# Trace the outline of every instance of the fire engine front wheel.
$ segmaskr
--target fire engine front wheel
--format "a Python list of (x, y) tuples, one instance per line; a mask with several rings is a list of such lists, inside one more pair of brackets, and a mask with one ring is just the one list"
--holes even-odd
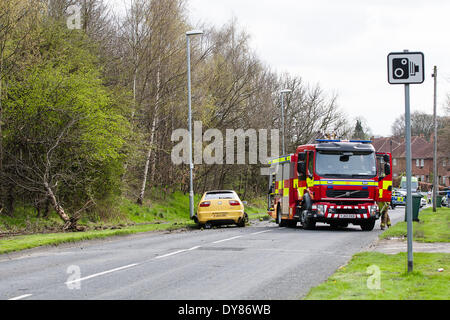
[(315, 221), (310, 217), (309, 217), (308, 213), (310, 213), (312, 209), (312, 201), (310, 196), (309, 193), (305, 193), (303, 198), (300, 215), (300, 221), (302, 225), (303, 229), (310, 230), (314, 229), (316, 225), (316, 221)]
[(277, 214), (276, 223), (277, 223), (279, 227), (285, 227), (286, 225), (286, 224), (285, 220), (282, 220), (281, 217), (281, 209), (279, 205), (277, 208)]
[(301, 214), (301, 223), (303, 228), (307, 230), (312, 230), (315, 228), (316, 222), (309, 217), (307, 216), (308, 212), (308, 210), (303, 210)]
[(362, 230), (365, 231), (372, 231), (374, 228), (375, 224), (375, 220), (374, 219), (372, 220), (361, 223), (361, 225), (360, 225)]

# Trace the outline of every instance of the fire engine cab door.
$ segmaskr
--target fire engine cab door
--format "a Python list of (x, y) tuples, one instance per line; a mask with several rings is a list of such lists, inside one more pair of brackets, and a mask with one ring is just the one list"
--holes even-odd
[(283, 174), (282, 186), (281, 195), (282, 193), (281, 208), (282, 216), (286, 216), (289, 215), (289, 205), (290, 183), (292, 162), (286, 162), (282, 164), (283, 168), (282, 170)]
[[(380, 202), (391, 202), (392, 190), (392, 179), (393, 175), (392, 170), (392, 158), (390, 153), (376, 153), (377, 165), (378, 187), (378, 191), (376, 195), (376, 200)], [(384, 160), (388, 160), (387, 162)], [(388, 166), (385, 165), (388, 164)]]

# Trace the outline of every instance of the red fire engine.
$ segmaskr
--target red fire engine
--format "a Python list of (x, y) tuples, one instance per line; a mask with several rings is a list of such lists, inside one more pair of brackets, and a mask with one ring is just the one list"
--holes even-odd
[(371, 141), (347, 140), (317, 140), (317, 144), (300, 145), (294, 154), (285, 155), (269, 161), (270, 167), (269, 183), (268, 214), (274, 218), (279, 226), (295, 227), (299, 221), (305, 229), (314, 229), (317, 221), (329, 224), (335, 228), (348, 226), (349, 223), (361, 226), (362, 230), (369, 231), (373, 229), (376, 221), (380, 216), (377, 202), (390, 202), (392, 192), (391, 153), (376, 153)]

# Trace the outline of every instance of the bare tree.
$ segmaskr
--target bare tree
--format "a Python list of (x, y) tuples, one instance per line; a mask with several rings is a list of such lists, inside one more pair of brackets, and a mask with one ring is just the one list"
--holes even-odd
[[(417, 111), (411, 114), (411, 134), (416, 136), (422, 135), (429, 140), (434, 131), (434, 124), (433, 115)], [(400, 137), (405, 137), (405, 118), (404, 114), (396, 119), (392, 125), (391, 129), (393, 136)], [(444, 127), (444, 118), (437, 116), (438, 130)]]
[[(290, 148), (292, 149), (299, 145), (312, 142), (321, 135), (326, 133), (335, 135), (341, 137), (348, 134), (348, 124), (344, 114), (339, 109), (337, 105), (337, 96), (333, 95), (329, 97), (324, 93), (323, 89), (317, 85), (313, 87), (303, 84), (301, 78), (291, 78), (286, 76), (282, 86), (293, 90), (291, 94), (287, 95), (286, 100), (287, 109), (286, 118), (288, 140)], [(278, 103), (278, 107), (281, 108)]]

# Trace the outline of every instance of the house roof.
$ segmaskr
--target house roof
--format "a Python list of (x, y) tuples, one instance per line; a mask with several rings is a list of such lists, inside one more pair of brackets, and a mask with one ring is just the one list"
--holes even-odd
[(372, 138), (372, 143), (374, 147), (377, 152), (393, 153), (396, 148), (401, 144), (396, 137), (382, 137), (380, 138)]
[[(406, 152), (405, 139), (393, 137), (383, 137), (372, 139), (372, 143), (374, 147), (377, 152), (391, 152), (394, 158), (406, 158)], [(413, 136), (411, 139), (411, 147), (412, 159), (429, 159), (433, 158), (433, 143), (427, 141), (424, 137), (420, 136)]]

